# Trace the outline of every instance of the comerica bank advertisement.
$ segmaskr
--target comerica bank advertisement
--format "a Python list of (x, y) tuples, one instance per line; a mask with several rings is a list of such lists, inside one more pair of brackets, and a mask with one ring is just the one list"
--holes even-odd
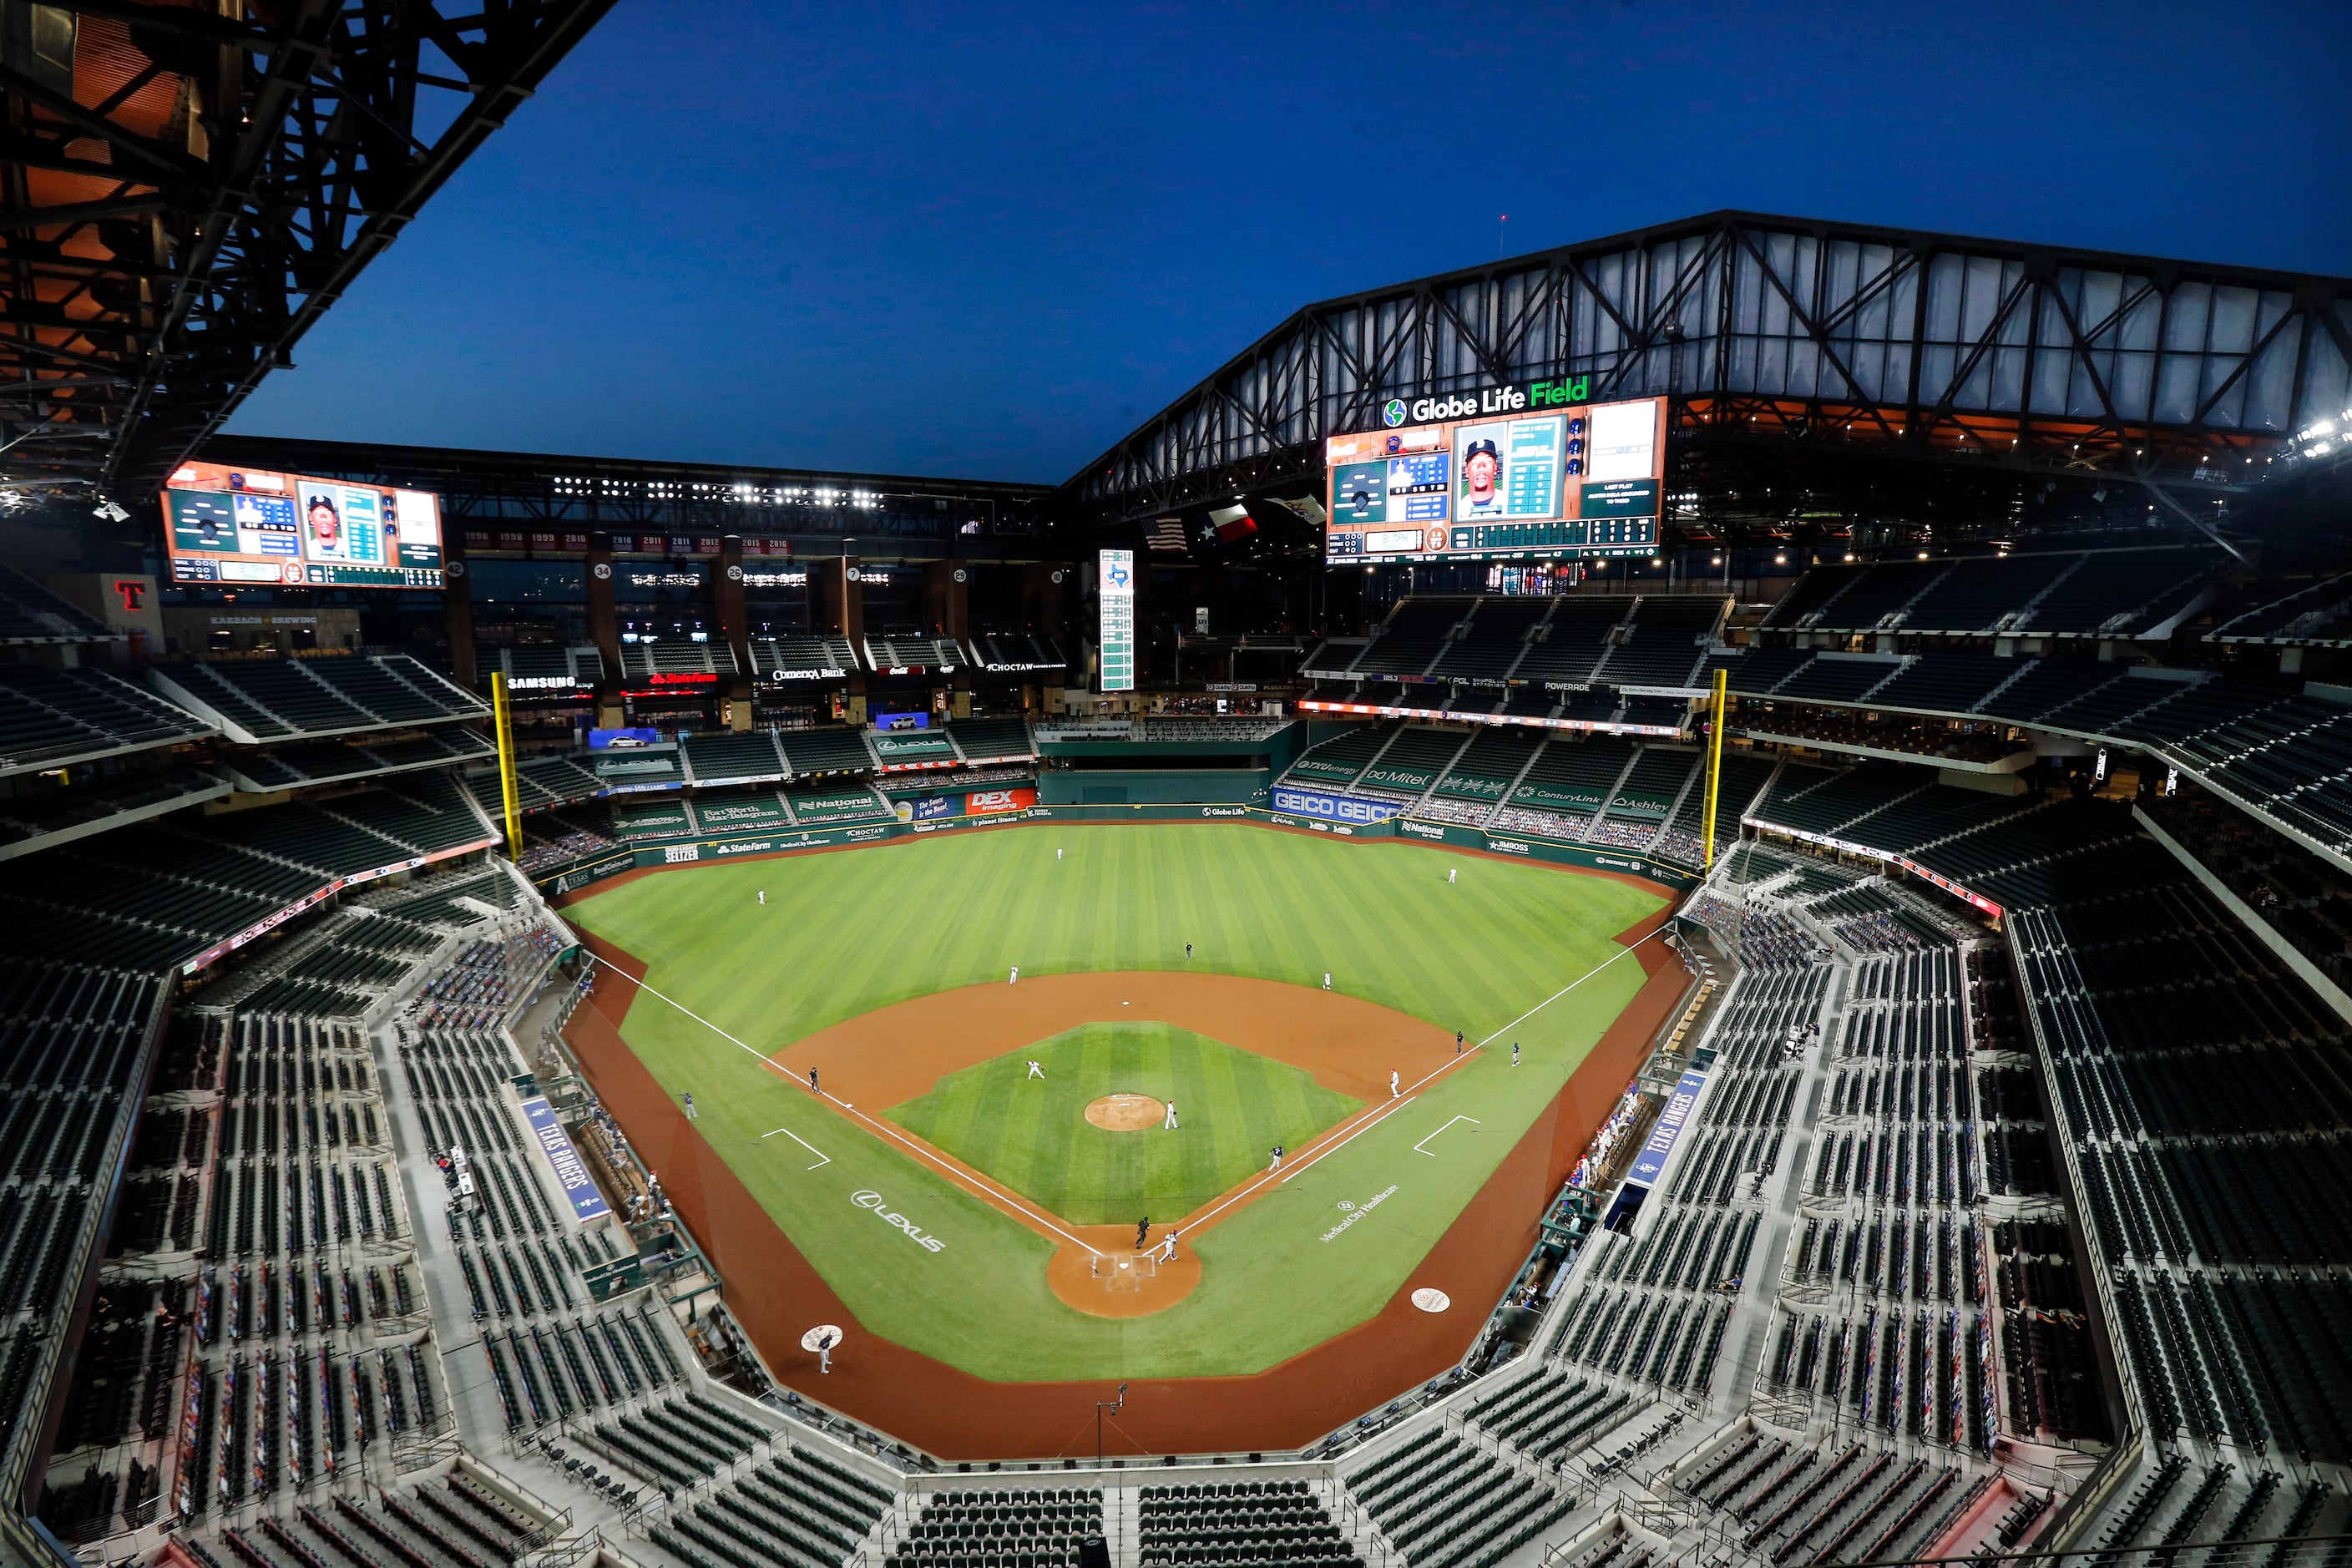
[(1329, 479), (1327, 559), (1333, 563), (1496, 560), (1649, 554), (1657, 547), (1667, 410), (1663, 397), (1591, 405), (1588, 377), (1570, 377), (1385, 403), (1381, 428), (1328, 438), (1326, 455)]
[(183, 465), (167, 479), (162, 499), (174, 583), (436, 589), (445, 586), (439, 500), (431, 492), (194, 462)]

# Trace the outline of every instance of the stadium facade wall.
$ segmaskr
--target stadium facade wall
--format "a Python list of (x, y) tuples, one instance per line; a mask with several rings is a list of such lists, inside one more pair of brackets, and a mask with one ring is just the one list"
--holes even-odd
[(1196, 805), (1206, 804), (1265, 805), (1274, 775), (1270, 769), (1229, 768), (1195, 770), (1139, 768), (1131, 770), (1048, 770), (1041, 773), (1038, 800), (1040, 805)]

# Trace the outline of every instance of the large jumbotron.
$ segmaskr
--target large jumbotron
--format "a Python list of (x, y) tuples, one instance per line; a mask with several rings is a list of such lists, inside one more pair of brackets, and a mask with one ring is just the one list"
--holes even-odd
[(225, 8), (80, 0), (5, 9), (0, 554), (0, 1563), (10, 1568), (1648, 1568), (2088, 1561), (2102, 1568), (2318, 1568), (2352, 1551), (2352, 280), (1724, 211), (1304, 306), (1060, 483), (229, 436), (221, 424), (603, 15), (603, 4)]

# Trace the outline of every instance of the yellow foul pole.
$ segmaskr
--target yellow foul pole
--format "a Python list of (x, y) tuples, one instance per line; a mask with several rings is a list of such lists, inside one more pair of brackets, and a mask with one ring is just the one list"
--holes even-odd
[(1727, 668), (1718, 667), (1714, 673), (1704, 801), (1704, 868), (1710, 872), (1715, 859), (1716, 827), (1724, 735), (1727, 725)]
[(508, 677), (503, 671), (492, 674), (492, 691), (504, 826), (510, 859), (519, 863), (523, 855), (523, 840), (520, 826)]

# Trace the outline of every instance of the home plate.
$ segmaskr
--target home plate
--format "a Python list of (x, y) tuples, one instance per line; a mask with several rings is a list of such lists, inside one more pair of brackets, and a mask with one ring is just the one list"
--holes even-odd
[(1412, 1305), (1422, 1310), (1431, 1313), (1444, 1312), (1451, 1307), (1450, 1296), (1441, 1289), (1424, 1287), (1414, 1290), (1410, 1298)]
[(840, 1348), (844, 1336), (843, 1331), (836, 1325), (822, 1324), (806, 1331), (800, 1342), (803, 1350), (816, 1353), (829, 1338), (832, 1348)]

